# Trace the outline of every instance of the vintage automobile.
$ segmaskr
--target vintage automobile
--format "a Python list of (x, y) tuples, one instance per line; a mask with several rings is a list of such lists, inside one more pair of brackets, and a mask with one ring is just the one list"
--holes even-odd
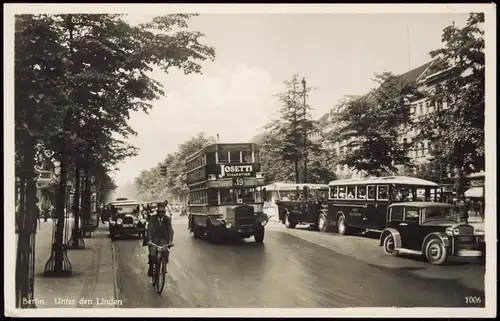
[(327, 205), (328, 185), (322, 184), (304, 184), (282, 183), (274, 183), (264, 187), (267, 193), (276, 193), (277, 199), (274, 201), (278, 208), (278, 216), (280, 221), (288, 228), (294, 228), (299, 224), (305, 224), (310, 226), (317, 230), (325, 232), (328, 227), (327, 220)]
[(110, 208), (109, 229), (110, 236), (113, 238), (118, 235), (137, 235), (140, 237), (144, 237), (146, 230), (146, 219), (141, 212), (140, 207), (140, 202), (132, 200), (128, 200), (122, 201), (111, 202), (109, 205)]
[(461, 222), (453, 204), (429, 202), (404, 202), (389, 205), (387, 212), (387, 219), (386, 228), (382, 231), (379, 245), (383, 247), (384, 252), (389, 255), (396, 256), (400, 252), (406, 252), (425, 256), (428, 262), (435, 265), (442, 265), (451, 257), (471, 257), (480, 258), (484, 256), (485, 246), (484, 233), (476, 233), (474, 227), (466, 223)]

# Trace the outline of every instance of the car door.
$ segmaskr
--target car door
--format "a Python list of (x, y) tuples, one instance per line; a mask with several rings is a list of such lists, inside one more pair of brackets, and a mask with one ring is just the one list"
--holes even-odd
[(402, 247), (411, 250), (419, 250), (419, 245), (421, 244), (421, 240), (418, 238), (419, 232), (418, 234), (419, 224), (419, 209), (415, 207), (404, 207), (403, 220), (399, 225), (404, 233), (404, 237), (402, 236)]
[(407, 224), (405, 224), (403, 220), (404, 216), (404, 208), (401, 206), (392, 206), (389, 210), (389, 215), (387, 223), (387, 228), (392, 228), (398, 231), (401, 237), (402, 245), (403, 248), (405, 248), (405, 242), (407, 235), (407, 229), (406, 231)]

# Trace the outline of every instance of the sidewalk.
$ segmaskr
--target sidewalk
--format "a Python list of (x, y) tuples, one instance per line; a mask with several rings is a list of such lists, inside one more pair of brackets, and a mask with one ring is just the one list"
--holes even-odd
[(45, 264), (50, 256), (52, 231), (52, 220), (41, 224), (41, 228), (37, 231), (35, 266), (35, 285), (34, 292), (37, 303), (37, 308), (114, 308), (117, 303), (114, 296), (114, 276), (112, 251), (106, 225), (102, 225), (92, 234), (92, 238), (85, 238), (86, 249), (80, 250), (68, 250), (68, 257), (72, 266), (72, 275), (68, 277), (47, 277), (43, 275)]

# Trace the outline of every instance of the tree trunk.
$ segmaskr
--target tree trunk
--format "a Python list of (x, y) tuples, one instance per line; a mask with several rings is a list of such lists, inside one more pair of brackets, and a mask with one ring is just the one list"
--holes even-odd
[(304, 162), (304, 183), (308, 183), (308, 169), (307, 158), (305, 155)]
[(35, 148), (34, 142), (29, 141), (26, 145), (25, 153), (22, 157), (20, 180), (20, 200), (19, 229), (16, 268), (16, 306), (19, 308), (29, 308), (34, 307), (30, 300), (34, 298), (33, 284), (34, 272), (34, 239), (32, 236), (36, 231), (36, 225), (37, 221), (36, 212), (36, 202), (35, 161)]
[(26, 240), (26, 220), (25, 199), (26, 201), (25, 192), (25, 185), (26, 183), (23, 162), (21, 162), (21, 169), (19, 175), (20, 181), (20, 185), (19, 189), (20, 197), (19, 208), (16, 219), (18, 236), (16, 267), (16, 308), (21, 308), (21, 305), (23, 302), (22, 298), (24, 298), (26, 294), (26, 285), (24, 281), (26, 280), (25, 273), (23, 273), (25, 268), (25, 256), (24, 254), (26, 250), (25, 248)]
[(300, 183), (299, 170), (299, 164), (298, 159), (295, 159), (294, 162), (295, 179), (295, 181), (298, 185)]
[(65, 147), (60, 164), (60, 177), (58, 186), (58, 190), (56, 200), (56, 219), (57, 219), (55, 236), (54, 241), (55, 263), (54, 272), (63, 272), (63, 249), (64, 237), (65, 215), (64, 210), (66, 206), (66, 199), (68, 158), (66, 149)]
[(84, 224), (89, 224), (90, 222), (91, 215), (90, 210), (90, 196), (91, 184), (89, 172), (88, 168), (85, 168), (85, 183), (84, 185), (85, 187), (83, 191), (83, 201), (82, 208), (83, 210)]
[(80, 169), (77, 165), (75, 171), (75, 191), (73, 201), (73, 206), (72, 206), (75, 223), (74, 221), (74, 228), (76, 229), (80, 229), (80, 198), (81, 188)]
[[(53, 270), (44, 272), (56, 273), (54, 274), (70, 272), (72, 271), (64, 271), (63, 262), (65, 257), (63, 252), (65, 248), (64, 241), (65, 211), (67, 200), (67, 185), (69, 161), (69, 148), (67, 145), (67, 138), (63, 136), (59, 138), (60, 146), (59, 147), (61, 155), (59, 180), (56, 201), (56, 229), (52, 246), (52, 250), (54, 257), (54, 265)], [(73, 110), (70, 106), (65, 117), (63, 127), (65, 133), (70, 132), (73, 115)], [(48, 259), (51, 261), (52, 256)]]

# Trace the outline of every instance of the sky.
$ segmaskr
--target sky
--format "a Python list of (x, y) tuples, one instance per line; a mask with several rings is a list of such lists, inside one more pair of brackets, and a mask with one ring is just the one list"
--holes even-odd
[[(176, 151), (178, 145), (201, 132), (214, 136), (219, 133), (221, 142), (246, 142), (262, 131), (263, 126), (277, 117), (277, 112), (280, 106), (275, 94), (284, 90), (283, 80), (288, 80), (297, 72), (315, 89), (309, 94), (308, 103), (313, 107), (312, 116), (318, 118), (328, 111), (345, 95), (359, 95), (367, 92), (376, 85), (372, 80), (374, 73), (389, 71), (399, 74), (430, 61), (429, 51), (441, 47), (442, 30), (454, 22), (458, 27), (463, 25), (469, 15), (461, 13), (448, 14), (434, 13), (427, 14), (206, 14), (191, 18), (188, 28), (206, 34), (202, 42), (216, 48), (216, 60), (203, 63), (203, 74), (189, 75), (173, 68), (168, 74), (158, 70), (152, 73), (153, 77), (163, 84), (167, 96), (154, 102), (150, 114), (133, 113), (128, 123), (139, 133), (128, 142), (139, 148), (138, 156), (128, 159), (119, 165), (114, 177), (118, 186), (131, 183), (140, 172), (155, 166), (169, 154)], [(128, 15), (127, 20), (132, 24), (149, 21), (152, 15)]]

